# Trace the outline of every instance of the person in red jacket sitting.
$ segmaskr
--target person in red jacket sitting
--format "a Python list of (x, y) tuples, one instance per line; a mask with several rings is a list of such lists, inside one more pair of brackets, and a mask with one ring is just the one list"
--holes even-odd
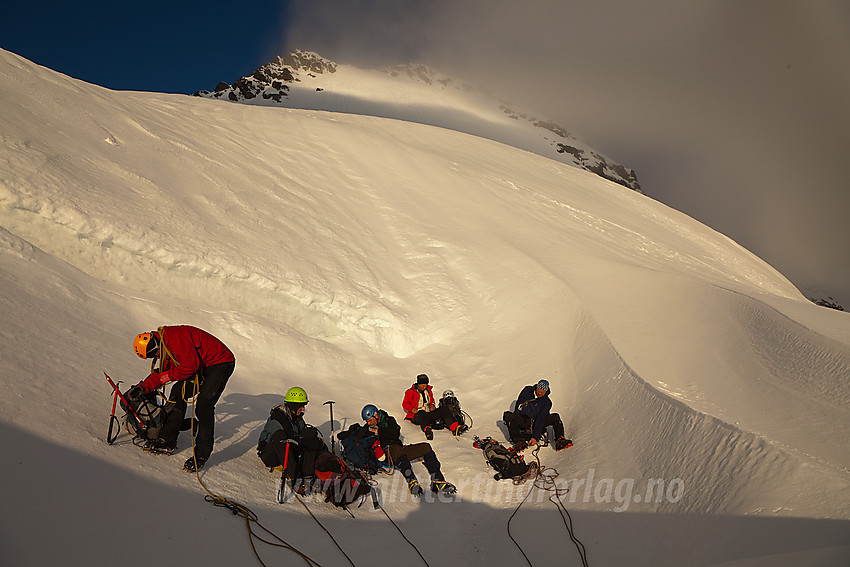
[(440, 429), (447, 426), (453, 434), (459, 435), (468, 430), (468, 426), (459, 421), (449, 408), (443, 404), (437, 408), (429, 381), (429, 377), (425, 374), (417, 375), (417, 381), (405, 393), (402, 406), (407, 413), (405, 419), (411, 421), (415, 424), (420, 426), (428, 440), (433, 440), (433, 428)]
[[(210, 333), (192, 326), (183, 325), (179, 326), (164, 326), (155, 331), (141, 333), (134, 339), (134, 352), (143, 359), (152, 359), (150, 376), (135, 386), (146, 393), (154, 391), (168, 383), (174, 382), (170, 392), (166, 418), (158, 438), (147, 441), (144, 446), (145, 451), (161, 454), (173, 454), (183, 425), (187, 408), (187, 401), (197, 394), (195, 405), (197, 428), (193, 454), (184, 465), (184, 469), (192, 473), (201, 468), (210, 457), (213, 447), (214, 435), (215, 407), (235, 367), (235, 356), (224, 343)], [(197, 375), (199, 387), (194, 379)]]

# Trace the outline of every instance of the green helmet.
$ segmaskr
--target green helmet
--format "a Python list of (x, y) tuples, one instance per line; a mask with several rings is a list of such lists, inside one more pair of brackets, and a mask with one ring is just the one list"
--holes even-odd
[(308, 399), (306, 391), (300, 387), (292, 387), (286, 392), (284, 400), (286, 402), (307, 403)]

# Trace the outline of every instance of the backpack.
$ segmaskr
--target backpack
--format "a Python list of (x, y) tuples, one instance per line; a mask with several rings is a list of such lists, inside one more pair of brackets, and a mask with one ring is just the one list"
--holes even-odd
[(344, 508), (358, 499), (370, 493), (371, 487), (368, 482), (350, 471), (343, 461), (330, 451), (324, 451), (316, 458), (315, 471), (315, 476), (321, 483), (321, 489), (325, 496), (325, 502), (332, 502), (335, 506)]
[(312, 476), (315, 470), (317, 461), (320, 455), (330, 452), (322, 437), (321, 432), (313, 426), (307, 425), (305, 429), (298, 435), (298, 444), (293, 452), (291, 453), (290, 458), (294, 458), (299, 460), (299, 476)]
[[(439, 407), (447, 407), (453, 419), (453, 421), (458, 423), (458, 425), (464, 425), (464, 413), (461, 408), (460, 402), (454, 394), (452, 390), (446, 390), (443, 394), (439, 401)], [(451, 422), (444, 425), (447, 427), (451, 426)]]
[(148, 439), (157, 439), (164, 422), (166, 412), (157, 402), (156, 392), (144, 393), (138, 388), (131, 388), (124, 394), (119, 406), (126, 412), (121, 421), (126, 431), (135, 438)]
[(482, 440), (475, 436), (473, 446), (482, 449), (487, 463), (494, 468), (497, 472), (494, 476), (495, 481), (507, 478), (513, 478), (525, 475), (529, 471), (530, 465), (525, 463), (523, 456), (506, 448), (491, 437)]
[(378, 473), (381, 467), (371, 447), (378, 438), (375, 434), (369, 431), (358, 424), (353, 424), (347, 431), (340, 433), (339, 437), (342, 446), (344, 459), (355, 469), (364, 471), (370, 474)]

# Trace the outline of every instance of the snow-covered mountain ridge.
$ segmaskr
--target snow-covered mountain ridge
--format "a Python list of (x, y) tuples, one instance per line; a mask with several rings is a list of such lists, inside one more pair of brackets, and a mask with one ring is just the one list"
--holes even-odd
[(482, 90), (462, 83), (422, 64), (397, 65), (369, 71), (346, 65), (340, 65), (313, 52), (297, 50), (285, 56), (281, 56), (231, 84), (220, 82), (213, 91), (201, 90), (194, 95), (250, 104), (333, 111), (379, 116), (449, 128), (491, 139), (593, 172), (602, 177), (641, 192), (636, 173), (578, 139), (561, 126), (549, 120), (533, 116), (493, 97)]
[[(259, 429), (288, 386), (302, 385), (311, 397), (305, 418), (328, 438), (358, 420), (364, 403), (375, 403), (400, 419), (403, 394), (419, 372), (429, 373), (436, 392), (451, 388), (475, 422), (470, 434), (506, 439), (501, 419), (521, 388), (545, 376), (552, 385), (551, 399), (575, 445), (567, 451), (540, 450), (541, 464), (556, 470), (577, 537), (586, 545), (590, 566), (846, 566), (850, 557), (850, 321), (847, 314), (814, 306), (776, 270), (723, 235), (651, 199), (575, 167), (458, 131), (367, 115), (222, 103), (198, 97), (114, 91), (83, 83), (0, 50), (0, 361), (0, 448), (6, 457), (0, 475), (8, 510), (0, 527), (0, 554), (11, 565), (148, 565), (152, 555), (138, 552), (139, 528), (171, 564), (252, 565), (243, 520), (206, 502), (196, 480), (179, 470), (191, 450), (185, 433), (174, 456), (145, 455), (124, 435), (111, 447), (104, 442), (112, 396), (102, 374), (105, 369), (126, 388), (147, 375), (150, 366), (131, 351), (134, 334), (165, 324), (192, 323), (217, 335), (234, 351), (238, 365), (217, 406), (216, 447), (201, 476), (207, 486), (252, 508), (267, 526), (324, 565), (345, 564), (338, 551), (298, 502), (273, 503), (274, 479), (255, 456)], [(412, 502), (399, 476), (378, 475), (386, 509), (432, 565), (522, 565), (523, 557), (505, 533), (506, 523), (531, 486), (497, 482), (470, 438), (440, 431), (431, 442), (447, 478), (461, 489), (455, 501)], [(356, 519), (317, 500), (308, 505), (359, 566), (391, 558), (413, 564), (419, 559), (382, 514), (354, 508)], [(535, 488), (512, 523), (512, 533), (535, 566), (580, 562), (556, 508)], [(425, 441), (419, 428), (401, 421), (404, 443)], [(294, 559), (281, 550), (262, 548), (267, 565)], [(335, 400), (332, 423), (324, 400)]]

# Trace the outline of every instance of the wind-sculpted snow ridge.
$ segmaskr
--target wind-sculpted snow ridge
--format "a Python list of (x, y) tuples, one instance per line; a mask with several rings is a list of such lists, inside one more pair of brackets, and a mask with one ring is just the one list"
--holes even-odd
[[(813, 498), (836, 517), (844, 517), (840, 507), (828, 504), (832, 498), (846, 499), (850, 495), (838, 468), (827, 466), (820, 470), (819, 485), (811, 488), (811, 471), (824, 464), (772, 442), (760, 435), (696, 410), (680, 395), (656, 387), (639, 375), (623, 361), (591, 317), (579, 312), (574, 320), (578, 329), (571, 350), (575, 357), (575, 384), (565, 384), (562, 378), (555, 387), (566, 388), (574, 397), (574, 421), (588, 437), (584, 440), (603, 456), (579, 466), (595, 467), (595, 478), (618, 478), (619, 490), (629, 490), (631, 498), (620, 502), (620, 506), (652, 507), (661, 512), (746, 515), (781, 510), (792, 515), (810, 507)], [(675, 478), (684, 494), (681, 499), (654, 496), (657, 500), (644, 502), (648, 479), (664, 479), (667, 489)], [(706, 555), (707, 549), (693, 550), (695, 559)], [(710, 535), (706, 534), (706, 545), (712, 545)], [(634, 484), (621, 479), (634, 479)]]
[(370, 71), (335, 63), (313, 52), (297, 50), (285, 56), (281, 56), (231, 84), (220, 82), (213, 91), (201, 90), (193, 95), (248, 104), (333, 111), (384, 117), (447, 128), (491, 139), (584, 169), (636, 191), (642, 192), (635, 171), (620, 164), (571, 134), (563, 127), (546, 118), (534, 116), (510, 103), (498, 100), (481, 89), (461, 83), (424, 65), (398, 65)]
[[(620, 356), (649, 384), (697, 410), (756, 435), (768, 442), (834, 472), (850, 469), (850, 453), (830, 440), (850, 436), (850, 387), (845, 378), (850, 372), (850, 358), (846, 323), (843, 332), (814, 331), (779, 311), (768, 297), (752, 296), (713, 285), (699, 284), (668, 273), (637, 270), (628, 276), (630, 287), (616, 286), (617, 296), (609, 295), (613, 289), (606, 281), (573, 282)], [(704, 357), (693, 357), (694, 347), (704, 353)], [(610, 297), (606, 303), (600, 303), (599, 297)]]

